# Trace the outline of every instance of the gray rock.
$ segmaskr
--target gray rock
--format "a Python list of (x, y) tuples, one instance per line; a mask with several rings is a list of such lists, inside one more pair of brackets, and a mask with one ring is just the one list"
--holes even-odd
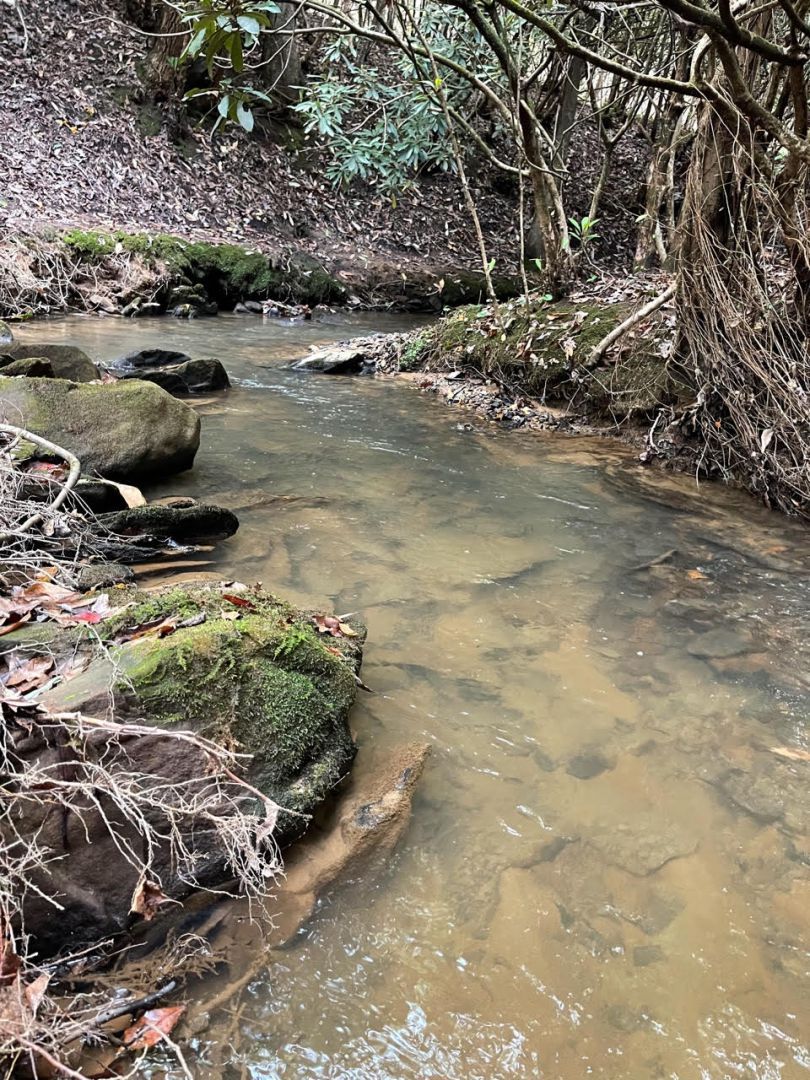
[(77, 578), (77, 588), (81, 591), (89, 591), (96, 588), (107, 588), (119, 584), (128, 584), (134, 582), (134, 573), (128, 566), (118, 563), (105, 563), (96, 565), (90, 565), (82, 567)]
[(14, 335), (9, 325), (0, 319), (0, 346), (5, 346), (13, 344), (14, 340)]
[(611, 863), (637, 876), (646, 876), (653, 873), (674, 859), (690, 855), (697, 849), (698, 843), (696, 839), (673, 824), (667, 825), (654, 820), (639, 820), (632, 823), (621, 823), (611, 827), (600, 828), (587, 838), (590, 844), (595, 848)]
[(784, 816), (785, 804), (783, 788), (778, 777), (763, 773), (756, 775), (737, 770), (731, 770), (719, 780), (719, 786), (730, 801), (760, 822), (767, 823), (776, 822)]
[(123, 373), (121, 377), (125, 379), (139, 379), (155, 383), (171, 394), (178, 395), (205, 393), (227, 389), (231, 385), (226, 370), (219, 360), (212, 358), (189, 360), (184, 363), (153, 368), (141, 368)]
[(698, 635), (687, 644), (687, 650), (692, 656), (703, 659), (724, 659), (741, 655), (751, 650), (753, 646), (753, 638), (750, 632), (742, 628), (718, 628)]
[(569, 774), (579, 779), (585, 780), (593, 778), (614, 767), (613, 763), (598, 751), (581, 753), (571, 759), (566, 770)]
[(5, 351), (17, 360), (33, 358), (44, 358), (50, 362), (54, 378), (70, 380), (77, 383), (84, 383), (98, 380), (100, 376), (98, 369), (91, 359), (82, 349), (69, 345), (44, 343), (33, 345), (14, 344)]
[(238, 519), (232, 511), (217, 506), (197, 503), (182, 507), (158, 504), (151, 504), (99, 515), (99, 521), (111, 532), (126, 535), (141, 535), (185, 541), (226, 538), (232, 536), (239, 527)]
[(176, 365), (189, 362), (192, 358), (184, 353), (166, 349), (156, 348), (149, 348), (133, 351), (117, 358), (110, 363), (109, 367), (115, 372), (145, 368), (152, 368), (170, 365)]
[(333, 374), (356, 374), (362, 370), (366, 354), (362, 351), (349, 347), (331, 347), (316, 351), (292, 364), (293, 370), (312, 371)]
[(252, 300), (246, 300), (243, 305), (242, 305), (247, 312), (254, 314), (263, 314), (263, 304), (260, 302)]
[(666, 958), (663, 951), (659, 946), (653, 945), (644, 945), (634, 947), (633, 952), (633, 962), (636, 967), (645, 967), (660, 962)]
[(99, 294), (93, 294), (88, 298), (88, 303), (98, 310), (110, 314), (118, 314), (118, 308), (110, 297)]
[(195, 411), (153, 384), (138, 380), (129, 380), (108, 384), (84, 385), (60, 379), (16, 379), (0, 377), (0, 420), (22, 425), (74, 452), (80, 458), (85, 475), (97, 474), (112, 479), (160, 477), (191, 467), (200, 442), (200, 419)]
[(11, 356), (0, 357), (0, 370), (3, 376), (10, 377), (26, 376), (31, 377), (44, 377), (51, 378), (55, 377), (51, 362), (45, 357), (32, 357), (17, 359)]

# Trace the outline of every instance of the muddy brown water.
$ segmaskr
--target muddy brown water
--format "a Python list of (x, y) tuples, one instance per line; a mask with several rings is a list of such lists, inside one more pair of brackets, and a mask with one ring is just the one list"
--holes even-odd
[[(363, 677), (377, 693), (361, 697), (353, 716), (361, 756), (410, 739), (427, 739), (434, 748), (415, 800), (412, 827), (382, 875), (333, 890), (293, 946), (279, 952), (229, 1011), (199, 1037), (195, 1071), (204, 1072), (207, 1038), (228, 1038), (235, 1076), (398, 1080), (402, 1078), (753, 1078), (785, 1080), (810, 1074), (807, 922), (810, 909), (809, 763), (773, 751), (806, 747), (809, 534), (726, 490), (647, 473), (619, 445), (497, 432), (473, 420), (473, 432), (456, 429), (468, 417), (393, 382), (296, 374), (283, 366), (314, 344), (376, 329), (401, 329), (404, 320), (356, 317), (294, 326), (241, 317), (197, 322), (72, 319), (22, 330), (25, 340), (70, 340), (100, 359), (153, 343), (222, 358), (235, 381), (234, 390), (203, 407), (203, 446), (194, 471), (161, 484), (156, 493), (190, 493), (235, 507), (243, 523), (237, 536), (216, 551), (211, 569), (265, 585), (306, 606), (364, 614), (371, 630)], [(676, 552), (660, 565), (636, 569), (672, 549)]]

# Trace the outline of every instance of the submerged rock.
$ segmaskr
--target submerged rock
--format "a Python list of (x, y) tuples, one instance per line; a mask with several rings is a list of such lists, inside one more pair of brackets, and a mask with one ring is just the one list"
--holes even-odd
[(86, 475), (95, 473), (111, 479), (141, 478), (178, 472), (191, 467), (200, 442), (200, 419), (195, 411), (151, 383), (136, 380), (100, 385), (81, 385), (65, 380), (3, 378), (0, 371), (0, 421), (21, 425), (77, 454)]
[(225, 368), (217, 358), (189, 360), (182, 363), (149, 368), (145, 367), (125, 372), (121, 377), (125, 379), (139, 379), (155, 383), (173, 395), (181, 395), (212, 392), (230, 388), (231, 384)]
[(15, 344), (5, 351), (16, 360), (24, 360), (34, 358), (43, 358), (50, 362), (54, 378), (68, 380), (78, 383), (85, 383), (98, 380), (100, 376), (98, 369), (91, 359), (82, 349), (70, 345), (45, 343), (34, 345)]
[(400, 840), (410, 821), (413, 792), (422, 772), (431, 747), (425, 742), (396, 747), (370, 776), (352, 782), (325, 826), (307, 837), (295, 848), (285, 866), (285, 879), (278, 898), (278, 916), (272, 942), (276, 947), (288, 941), (313, 912), (318, 898), (330, 885), (366, 867), (369, 861), (389, 854)]
[[(195, 744), (166, 736), (170, 730), (191, 731), (248, 754), (243, 779), (282, 806), (275, 836), (283, 844), (302, 832), (311, 813), (349, 769), (356, 750), (348, 726), (365, 631), (357, 625), (355, 637), (321, 639), (307, 615), (257, 590), (241, 590), (236, 604), (226, 587), (173, 588), (156, 594), (117, 590), (114, 598), (122, 610), (93, 628), (108, 648), (86, 670), (48, 692), (45, 703), (52, 712), (79, 711), (88, 716), (107, 716), (111, 703), (118, 722), (134, 721), (154, 728), (154, 735), (139, 735), (120, 740), (100, 738), (98, 750), (107, 763), (180, 783), (210, 776), (210, 759)], [(41, 847), (53, 855), (37, 884), (66, 908), (56, 920), (46, 900), (31, 894), (25, 908), (26, 929), (44, 952), (126, 928), (139, 875), (122, 854), (100, 816), (90, 808), (84, 825), (77, 814), (66, 821), (43, 805), (24, 810), (23, 835), (38, 835)], [(152, 871), (167, 896), (180, 900), (199, 885), (221, 882), (232, 874), (216, 836), (199, 823), (183, 822), (184, 841), (193, 850), (194, 872), (181, 874), (167, 845), (156, 852)], [(81, 647), (81, 630), (57, 630), (49, 646), (57, 656)], [(25, 754), (46, 763), (60, 753), (35, 732), (26, 742)], [(176, 630), (163, 638), (155, 633), (117, 644), (154, 621), (175, 620)], [(231, 795), (259, 812), (260, 804), (247, 789), (234, 785)]]
[(741, 655), (752, 650), (753, 636), (746, 628), (717, 628), (698, 635), (687, 644), (687, 651), (693, 656), (703, 659), (725, 659)]

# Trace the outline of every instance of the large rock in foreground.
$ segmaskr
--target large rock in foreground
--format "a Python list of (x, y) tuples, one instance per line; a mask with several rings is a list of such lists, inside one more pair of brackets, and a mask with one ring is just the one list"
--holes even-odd
[(79, 457), (85, 475), (96, 474), (112, 479), (146, 479), (191, 468), (200, 440), (200, 419), (195, 411), (153, 384), (136, 380), (111, 384), (83, 385), (68, 381), (42, 378), (16, 379), (0, 377), (0, 421), (20, 425), (70, 450)]
[[(359, 625), (354, 636), (322, 637), (305, 614), (255, 589), (230, 593), (228, 587), (200, 586), (150, 594), (116, 589), (113, 598), (120, 611), (93, 628), (107, 644), (107, 655), (97, 655), (86, 670), (51, 690), (44, 701), (50, 712), (108, 716), (111, 702), (116, 720), (153, 726), (155, 734), (100, 739), (92, 756), (108, 765), (178, 783), (203, 782), (211, 775), (211, 759), (191, 742), (166, 736), (171, 731), (191, 731), (246, 755), (243, 779), (282, 806), (275, 836), (283, 844), (302, 832), (312, 812), (350, 768), (355, 751), (347, 720), (354, 699), (364, 631)], [(84, 815), (51, 814), (48, 804), (27, 806), (18, 827), (23, 835), (37, 835), (40, 847), (51, 855), (37, 885), (66, 909), (57, 918), (46, 900), (31, 894), (25, 908), (26, 929), (45, 952), (124, 929), (134, 918), (130, 911), (139, 876), (137, 868), (125, 859), (100, 815), (87, 803)], [(149, 874), (170, 898), (180, 900), (196, 886), (218, 883), (233, 875), (211, 824), (180, 819), (185, 842), (193, 856), (193, 867), (178, 865), (167, 843), (158, 846)], [(66, 760), (62, 749), (32, 733), (24, 753), (44, 763)], [(71, 654), (82, 632), (55, 630), (48, 645), (58, 655)], [(248, 789), (234, 785), (230, 795), (261, 816), (261, 806)], [(116, 830), (141, 849), (133, 830), (119, 823)], [(0, 654), (13, 646), (14, 633), (0, 640)], [(123, 640), (149, 626), (164, 628), (130, 640)], [(177, 627), (163, 637), (167, 619)]]

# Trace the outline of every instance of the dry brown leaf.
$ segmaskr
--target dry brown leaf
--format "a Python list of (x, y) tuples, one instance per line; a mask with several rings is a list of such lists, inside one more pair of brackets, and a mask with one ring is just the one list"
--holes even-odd
[(691, 569), (687, 571), (687, 577), (691, 580), (707, 580), (707, 575), (706, 575), (698, 569)]
[(31, 983), (25, 987), (24, 994), (26, 1002), (32, 1013), (36, 1013), (39, 1006), (46, 993), (51, 977), (50, 973), (44, 973), (39, 976)]
[(141, 1018), (124, 1032), (123, 1041), (127, 1048), (131, 1050), (143, 1050), (153, 1047), (163, 1040), (164, 1035), (169, 1036), (186, 1009), (186, 1005), (179, 1005), (148, 1010)]
[(162, 905), (175, 902), (164, 894), (158, 883), (142, 877), (138, 883), (132, 897), (130, 911), (135, 914), (141, 915), (146, 921), (151, 921), (155, 916)]
[(126, 503), (127, 507), (132, 508), (146, 505), (148, 502), (138, 487), (111, 481), (106, 482), (117, 489)]

